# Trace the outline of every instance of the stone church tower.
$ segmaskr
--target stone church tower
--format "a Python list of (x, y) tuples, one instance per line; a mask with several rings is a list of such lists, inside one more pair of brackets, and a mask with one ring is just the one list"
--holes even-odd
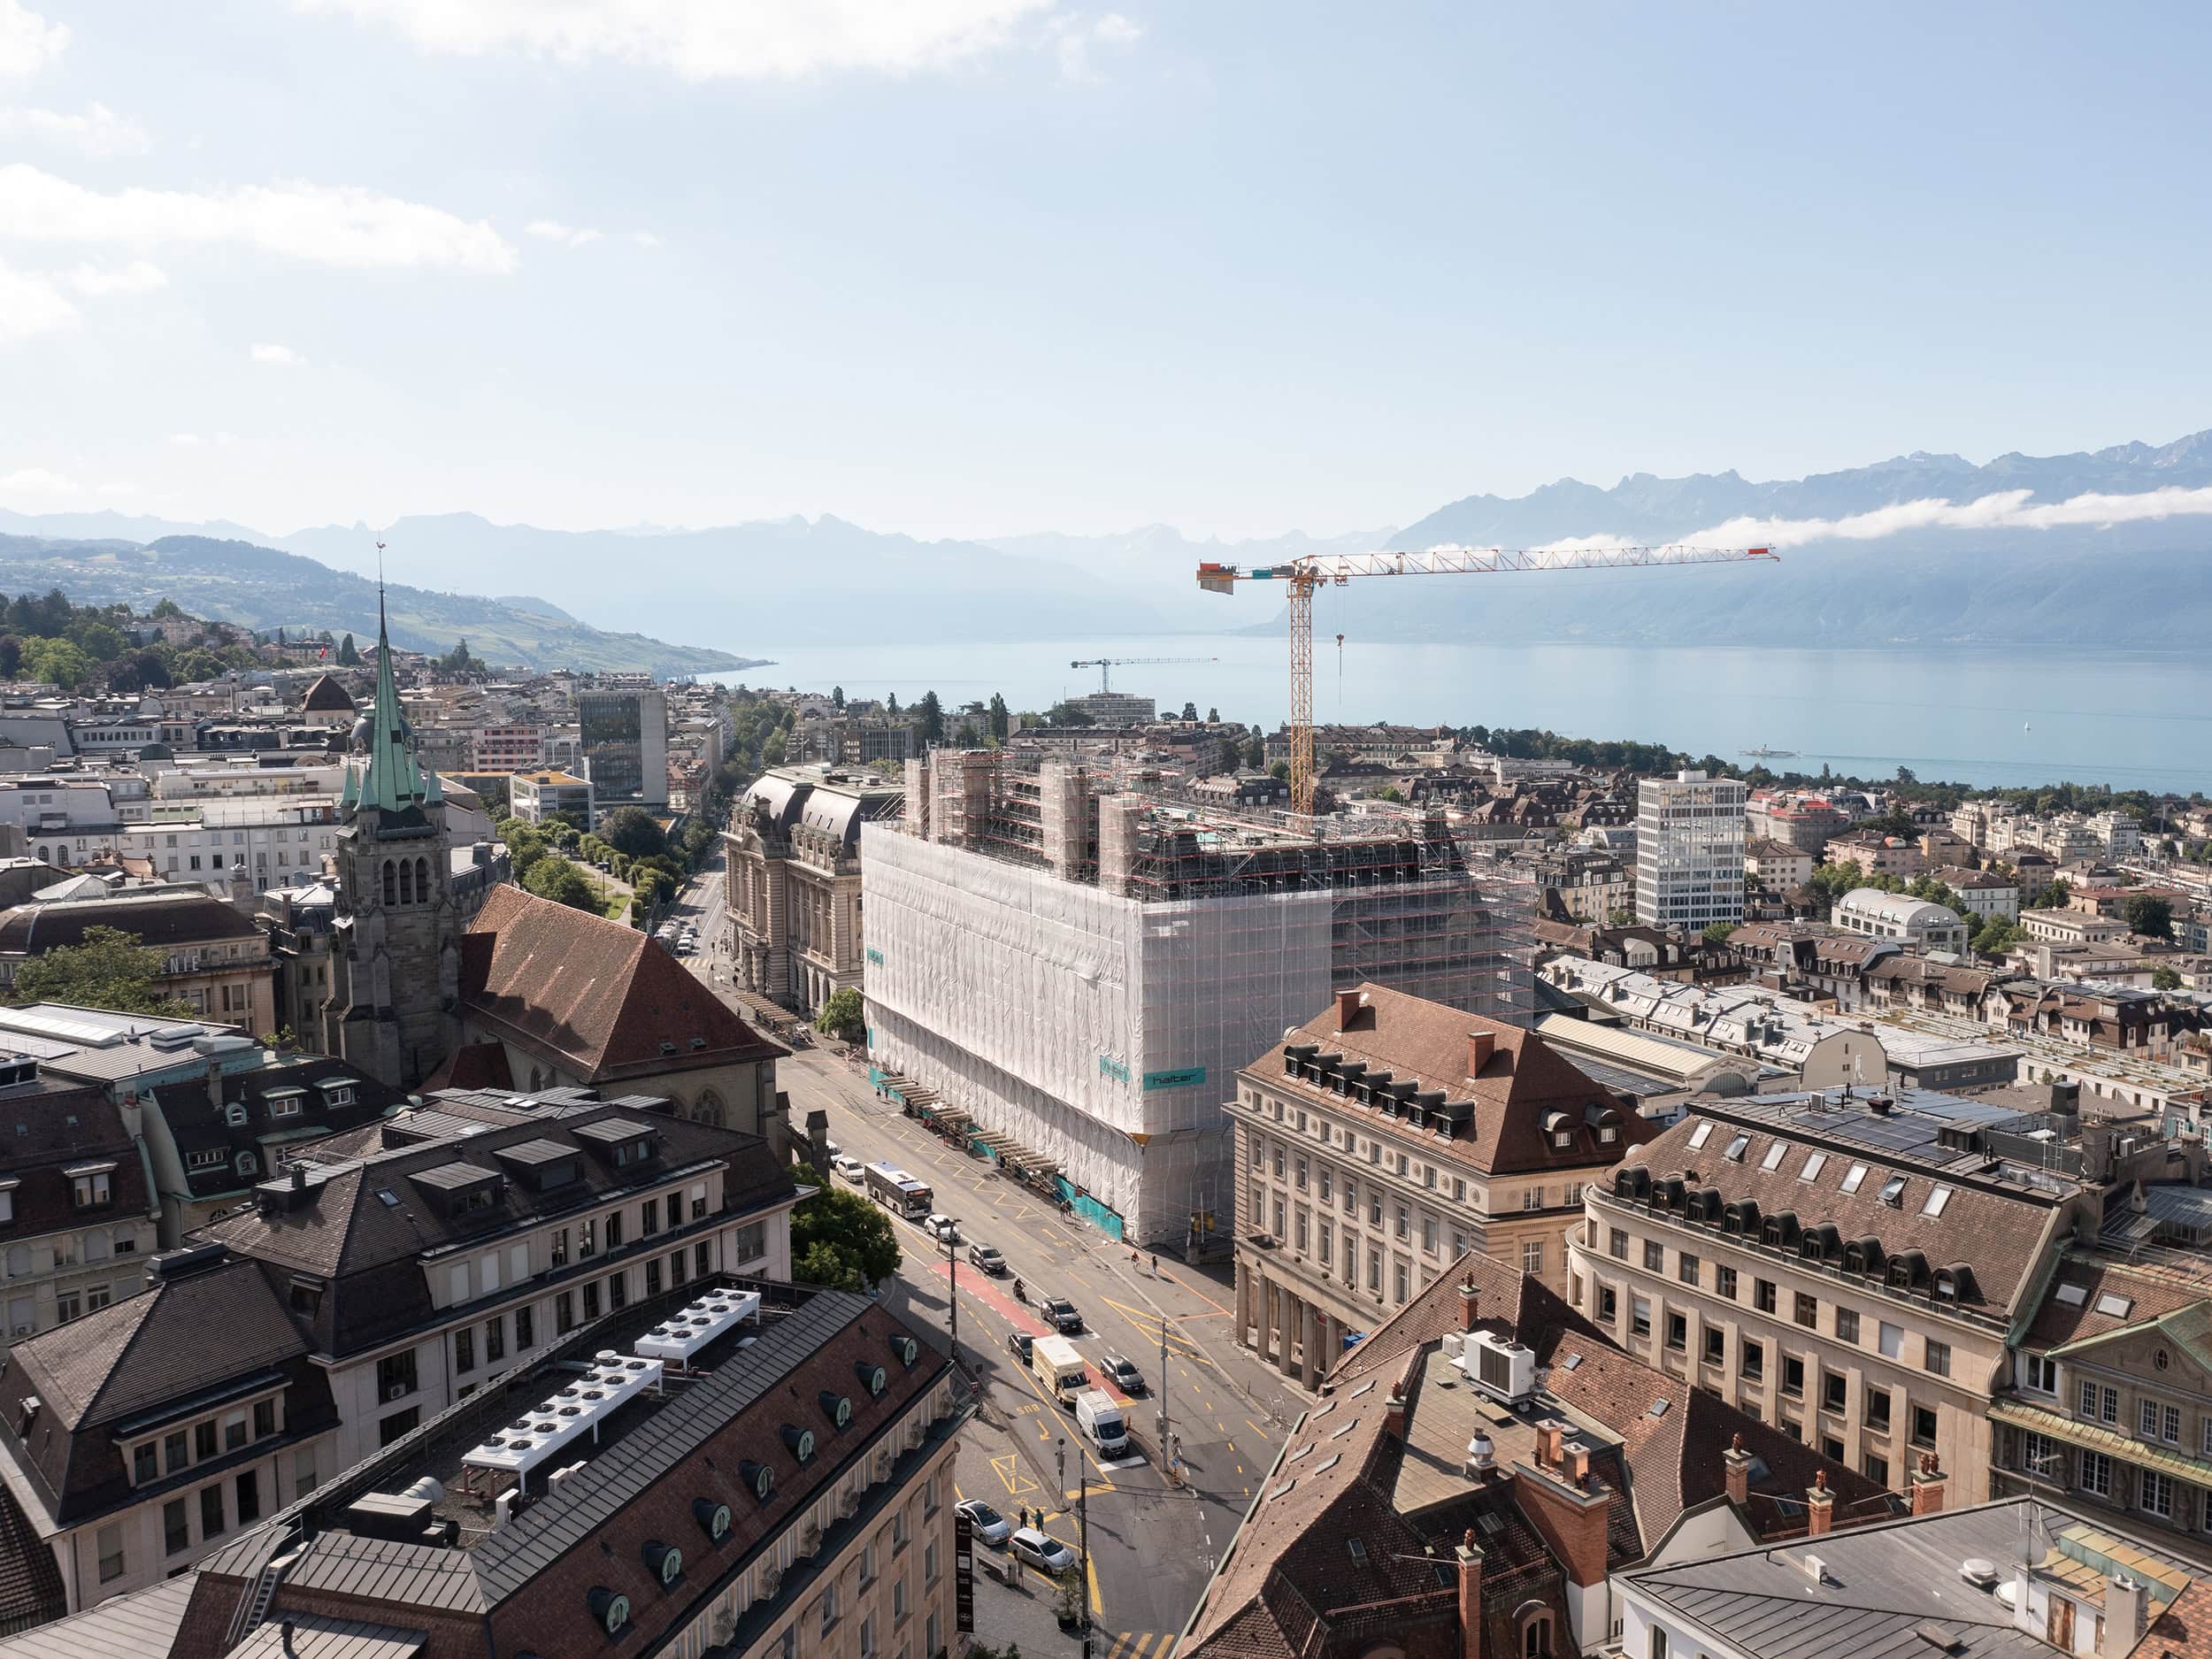
[(373, 706), (355, 726), (342, 795), (336, 858), (339, 881), (332, 956), (332, 994), (323, 1010), (325, 1048), (394, 1087), (412, 1087), (436, 1067), (457, 1043), (460, 919), (452, 894), (445, 806), (438, 777), (420, 765), (397, 696), (380, 596), (377, 686)]

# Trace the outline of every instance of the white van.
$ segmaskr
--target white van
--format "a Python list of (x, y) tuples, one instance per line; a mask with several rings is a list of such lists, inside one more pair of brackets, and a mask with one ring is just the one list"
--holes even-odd
[(1112, 1458), (1123, 1457), (1130, 1449), (1125, 1422), (1119, 1406), (1102, 1389), (1087, 1388), (1076, 1394), (1073, 1404), (1077, 1420), (1102, 1455)]

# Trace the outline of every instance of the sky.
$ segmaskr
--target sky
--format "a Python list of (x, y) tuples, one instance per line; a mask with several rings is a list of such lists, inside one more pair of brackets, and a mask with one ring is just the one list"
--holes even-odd
[(548, 526), (700, 525), (818, 513), (933, 538), (1173, 524), (1193, 534), (1333, 534), (1402, 524), (1459, 496), (1638, 472), (1795, 477), (1915, 450), (2055, 453), (2212, 427), (2208, 186), (2212, 13), (2200, 7), (1341, 4), (954, 0), (0, 0), (0, 507), (230, 518), (269, 531), (455, 511)]

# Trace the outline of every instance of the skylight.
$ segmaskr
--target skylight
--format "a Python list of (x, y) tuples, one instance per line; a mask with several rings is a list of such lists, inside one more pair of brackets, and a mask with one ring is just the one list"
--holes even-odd
[(2107, 1316), (2125, 1317), (2132, 1311), (2132, 1299), (2112, 1293), (2105, 1293), (2098, 1296), (2095, 1304), (2095, 1310)]
[(1740, 1163), (1744, 1160), (1747, 1148), (1749, 1139), (1747, 1135), (1739, 1134), (1728, 1144), (1724, 1155), (1728, 1160)]
[(1788, 1148), (1787, 1142), (1777, 1138), (1771, 1144), (1762, 1163), (1762, 1169), (1770, 1171), (1778, 1168)]
[(1655, 1418), (1663, 1417), (1671, 1403), (1669, 1399), (1663, 1397), (1655, 1401), (1649, 1409), (1648, 1415)]
[(1907, 1178), (1901, 1174), (1890, 1177), (1885, 1183), (1878, 1194), (1879, 1202), (1893, 1208), (1901, 1208), (1904, 1191), (1907, 1184)]
[(1800, 1172), (1800, 1180), (1810, 1181), (1818, 1176), (1827, 1160), (1827, 1154), (1816, 1151), (1809, 1155)]
[(389, 1188), (379, 1188), (376, 1192), (377, 1198), (388, 1207), (397, 1207), (400, 1202), (396, 1194)]
[(1503, 1530), (1502, 1517), (1493, 1510), (1486, 1510), (1478, 1515), (1477, 1525), (1486, 1535), (1498, 1536)]
[(1354, 1561), (1364, 1563), (1367, 1558), (1367, 1554), (1363, 1540), (1356, 1535), (1347, 1537), (1346, 1545), (1349, 1555)]
[(1855, 1194), (1859, 1189), (1868, 1171), (1867, 1166), (1862, 1163), (1850, 1165), (1840, 1186), (1840, 1191), (1845, 1194)]
[(1578, 1368), (1585, 1356), (1579, 1351), (1568, 1355), (1561, 1363), (1561, 1369), (1571, 1373)]
[(1922, 1207), (1921, 1214), (1930, 1217), (1941, 1217), (1954, 1189), (1947, 1186), (1939, 1184), (1933, 1187)]
[(2062, 1305), (2078, 1307), (2086, 1302), (2088, 1294), (2087, 1286), (2077, 1284), (2062, 1284), (2055, 1291), (2056, 1300)]
[(1709, 1121), (1702, 1121), (1698, 1124), (1686, 1143), (1690, 1149), (1701, 1149), (1711, 1134), (1714, 1125)]

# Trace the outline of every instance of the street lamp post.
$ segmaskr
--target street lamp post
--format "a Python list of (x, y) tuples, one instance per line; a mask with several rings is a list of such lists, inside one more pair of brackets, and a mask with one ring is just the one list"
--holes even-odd
[(956, 1369), (959, 1363), (957, 1329), (957, 1265), (955, 1251), (960, 1224), (957, 1217), (954, 1217), (943, 1238), (948, 1263), (948, 1295), (951, 1357)]
[(1080, 1588), (1083, 1659), (1090, 1659), (1092, 1649), (1092, 1624), (1088, 1587), (1089, 1578), (1087, 1548), (1087, 1471), (1079, 1475), (1079, 1545), (1082, 1583)]

